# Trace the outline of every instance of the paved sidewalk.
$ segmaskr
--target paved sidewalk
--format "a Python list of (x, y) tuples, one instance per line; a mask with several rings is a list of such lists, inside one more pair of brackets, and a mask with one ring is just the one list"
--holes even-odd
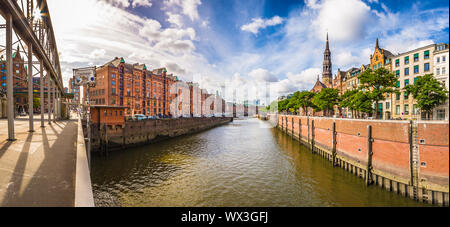
[(77, 128), (77, 121), (74, 120), (53, 122), (51, 126), (45, 122), (45, 128), (40, 128), (40, 116), (35, 115), (34, 133), (28, 133), (28, 118), (20, 118), (15, 120), (15, 136), (17, 140), (13, 142), (7, 141), (8, 136), (7, 119), (0, 119), (0, 207), (7, 206), (74, 206), (75, 188), (76, 152)]

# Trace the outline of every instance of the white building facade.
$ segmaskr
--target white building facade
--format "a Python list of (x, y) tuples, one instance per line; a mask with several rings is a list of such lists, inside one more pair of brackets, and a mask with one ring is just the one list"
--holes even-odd
[[(438, 81), (442, 83), (446, 88), (448, 92), (449, 88), (449, 44), (437, 44), (433, 54), (434, 55), (433, 62), (433, 74)], [(433, 110), (433, 120), (444, 120), (449, 121), (449, 102), (447, 98), (446, 103), (438, 107)]]

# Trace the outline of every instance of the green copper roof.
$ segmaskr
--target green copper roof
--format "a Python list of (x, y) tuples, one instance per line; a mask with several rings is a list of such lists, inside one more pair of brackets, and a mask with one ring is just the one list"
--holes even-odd
[(163, 72), (167, 73), (167, 71), (165, 67), (163, 71)]
[(147, 68), (145, 64), (144, 65), (144, 70), (147, 70)]
[(17, 52), (15, 52), (12, 54), (12, 58), (15, 58)]
[(125, 63), (125, 62), (124, 58), (121, 58), (120, 63)]

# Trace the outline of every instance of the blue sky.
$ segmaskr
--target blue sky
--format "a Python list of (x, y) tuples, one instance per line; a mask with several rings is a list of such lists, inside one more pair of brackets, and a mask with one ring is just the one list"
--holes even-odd
[(376, 38), (380, 38), (380, 46), (395, 54), (433, 43), (448, 42), (449, 36), (448, 16), (449, 2), (441, 0), (423, 1), (341, 0), (286, 0), (282, 1), (272, 0), (137, 0), (48, 0), (52, 15), (66, 80), (71, 76), (71, 68), (89, 65), (100, 65), (116, 56), (124, 57), (126, 61), (144, 63), (152, 68), (164, 67), (184, 80), (199, 82), (201, 86), (213, 92), (222, 86), (240, 87), (250, 84), (270, 83), (271, 91), (279, 95), (311, 88), (321, 71), (326, 32), (329, 34), (334, 72), (360, 66), (369, 62), (369, 56), (373, 52)]

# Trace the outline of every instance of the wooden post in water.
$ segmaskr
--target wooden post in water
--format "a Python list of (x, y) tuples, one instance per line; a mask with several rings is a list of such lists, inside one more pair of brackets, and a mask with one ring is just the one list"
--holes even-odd
[(308, 147), (310, 144), (310, 126), (309, 117), (307, 117), (307, 126), (308, 130), (307, 141)]
[(295, 139), (294, 136), (294, 117), (292, 117), (291, 124), (291, 133), (293, 138)]
[(372, 147), (373, 140), (372, 135), (372, 129), (371, 125), (368, 125), (367, 128), (367, 159), (366, 174), (365, 178), (366, 184), (367, 185), (371, 184), (373, 180), (372, 179), (372, 154), (373, 156)]
[(311, 125), (311, 149), (313, 154), (314, 152), (314, 141), (315, 137), (314, 139), (315, 135), (314, 130), (315, 129), (314, 124), (314, 120), (312, 120)]
[(288, 132), (288, 119), (286, 115), (285, 117), (285, 129), (286, 135)]
[(333, 158), (332, 163), (333, 167), (335, 166), (336, 160), (336, 145), (337, 143), (336, 138), (337, 134), (336, 129), (336, 124), (337, 123), (333, 122), (332, 129), (332, 160)]
[(301, 118), (299, 118), (299, 125), (298, 123), (299, 131), (299, 143), (301, 143)]

